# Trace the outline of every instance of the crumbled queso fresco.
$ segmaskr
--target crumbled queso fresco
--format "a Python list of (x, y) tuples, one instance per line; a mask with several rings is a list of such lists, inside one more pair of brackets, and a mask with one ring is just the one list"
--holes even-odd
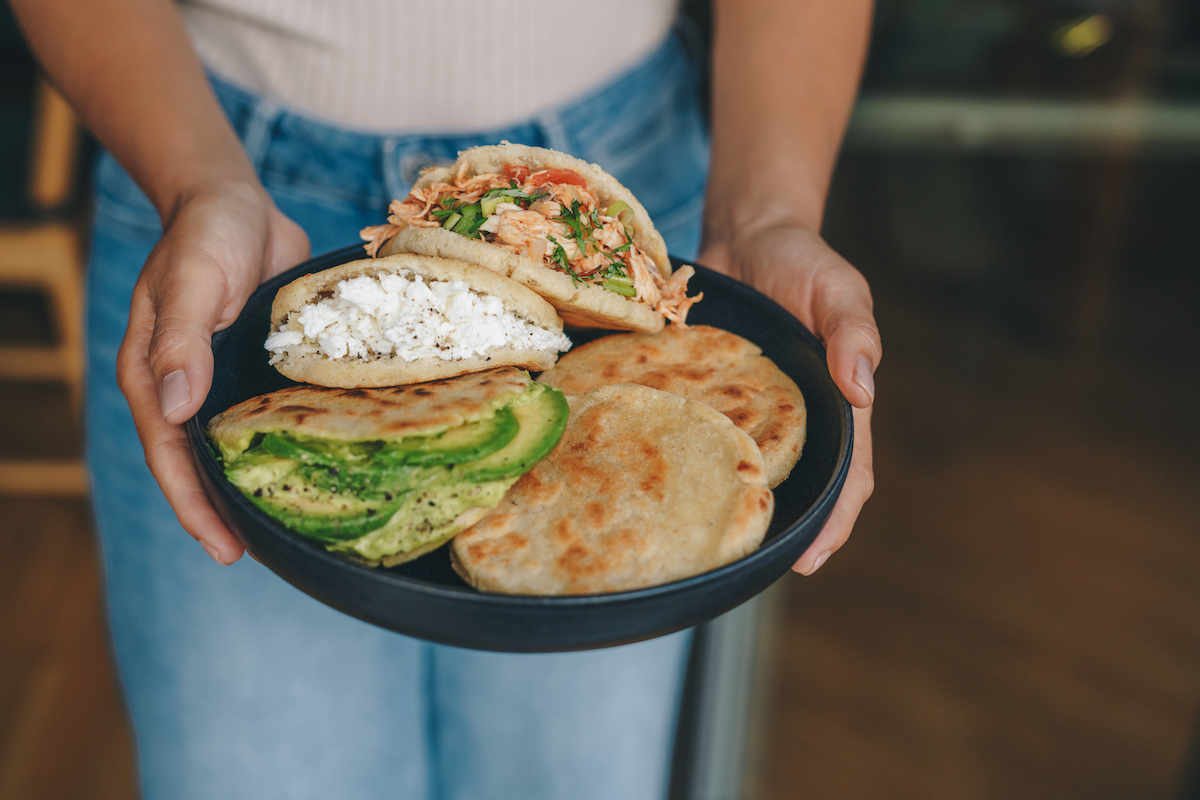
[(332, 359), (398, 357), (407, 361), (431, 357), (447, 360), (463, 359), (506, 346), (522, 349), (554, 349), (566, 352), (572, 344), (562, 332), (543, 329), (504, 309), (500, 298), (471, 291), (466, 282), (431, 280), (427, 282), (419, 275), (386, 274), (351, 278), (337, 284), (331, 295), (290, 314), (277, 331), (268, 336), (264, 347), (270, 351), (272, 365), (289, 355), (322, 353)]

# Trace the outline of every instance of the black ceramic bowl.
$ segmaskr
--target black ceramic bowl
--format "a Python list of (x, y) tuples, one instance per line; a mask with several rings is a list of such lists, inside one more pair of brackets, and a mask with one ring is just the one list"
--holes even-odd
[[(262, 285), (250, 298), (236, 322), (213, 338), (214, 382), (204, 406), (187, 427), (200, 476), (217, 511), (259, 561), (299, 589), (342, 612), (399, 633), (456, 646), (518, 652), (579, 650), (627, 643), (662, 635), (710, 620), (765, 589), (789, 569), (815, 537), (836, 501), (848, 470), (853, 436), (850, 408), (828, 375), (824, 349), (794, 317), (768, 298), (740, 283), (699, 266), (690, 287), (706, 295), (689, 315), (689, 322), (718, 326), (751, 340), (801, 387), (808, 410), (808, 434), (802, 457), (787, 480), (775, 490), (775, 514), (763, 545), (756, 552), (716, 570), (656, 587), (602, 595), (546, 597), (513, 596), (480, 592), (466, 585), (452, 569), (446, 547), (398, 567), (373, 569), (340, 558), (287, 529), (259, 510), (226, 480), (206, 441), (205, 430), (212, 416), (247, 399), (294, 384), (271, 367), (263, 343), (269, 331), (271, 302), (279, 288), (300, 276), (361, 258), (360, 245), (319, 256)], [(604, 333), (572, 333), (577, 344)]]

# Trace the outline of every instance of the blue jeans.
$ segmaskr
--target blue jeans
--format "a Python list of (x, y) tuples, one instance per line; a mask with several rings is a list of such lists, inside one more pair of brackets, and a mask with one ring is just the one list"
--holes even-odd
[[(137, 274), (161, 233), (158, 217), (144, 196), (111, 158), (102, 154), (96, 170), (96, 207), (89, 274), (87, 448), (105, 568), (110, 624), (119, 671), (135, 729), (144, 800), (203, 798), (386, 798), (500, 800), (663, 797), (689, 637), (686, 632), (610, 650), (555, 655), (518, 655), (468, 651), (410, 639), (348, 618), (297, 591), (249, 558), (221, 568), (181, 528), (146, 467), (128, 408), (115, 383), (115, 362)], [(403, 196), (422, 167), (455, 159), (458, 149), (505, 140), (565, 150), (607, 168), (645, 203), (673, 253), (690, 259), (696, 250), (709, 146), (697, 104), (695, 70), (674, 36), (643, 63), (592, 94), (519, 125), (472, 135), (365, 135), (304, 118), (215, 79), (213, 87), (278, 207), (307, 231), (315, 254), (353, 243), (361, 226), (382, 222), (390, 199)]]

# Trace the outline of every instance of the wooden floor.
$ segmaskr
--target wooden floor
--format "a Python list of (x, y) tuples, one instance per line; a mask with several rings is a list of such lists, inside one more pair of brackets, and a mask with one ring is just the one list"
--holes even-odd
[(883, 298), (878, 309), (887, 354), (878, 381), (876, 490), (849, 544), (812, 579), (789, 578), (763, 784), (772, 800), (886, 798), (1174, 798), (1200, 707), (1200, 477), (1196, 361), (1161, 364), (1153, 352), (1140, 359), (1072, 356), (1010, 335), (925, 299)]
[[(80, 498), (26, 499), (0, 496), (0, 800), (127, 800), (136, 796), (131, 740), (116, 687), (103, 621), (97, 558), (86, 501)], [(79, 452), (79, 440), (65, 389), (53, 386), (0, 384), (0, 457), (67, 459)]]
[[(769, 800), (885, 798), (1081, 798), (1173, 798), (1200, 705), (1200, 427), (1194, 412), (1199, 386), (1195, 375), (1147, 357), (1074, 357), (1019, 336), (931, 297), (881, 291), (878, 306), (888, 354), (878, 376), (877, 489), (850, 543), (812, 579), (788, 576), (762, 773), (756, 782)], [(0, 498), (0, 800), (135, 797), (131, 748), (102, 630), (96, 561), (83, 500)], [(52, 387), (0, 386), (0, 455), (68, 455), (78, 446), (63, 393)]]

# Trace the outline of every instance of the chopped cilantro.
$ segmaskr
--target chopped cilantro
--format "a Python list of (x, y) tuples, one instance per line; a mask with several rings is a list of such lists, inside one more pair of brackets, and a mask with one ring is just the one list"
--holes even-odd
[(586, 255), (590, 252), (598, 252), (602, 249), (594, 236), (593, 226), (588, 224), (590, 220), (589, 213), (580, 209), (580, 204), (579, 200), (573, 200), (569, 210), (564, 209), (562, 214), (554, 219), (564, 222), (568, 230), (568, 237), (574, 239), (581, 254)]
[(571, 276), (574, 284), (578, 285), (581, 281), (579, 277), (571, 267), (565, 250), (553, 235), (548, 235), (547, 239), (554, 247), (550, 254), (551, 260), (563, 271)]
[(513, 202), (527, 208), (527, 203), (548, 195), (550, 193), (545, 191), (529, 194), (520, 189), (515, 180), (513, 180), (509, 188), (496, 187), (488, 190), (480, 199), (482, 200), (503, 197), (511, 198)]

